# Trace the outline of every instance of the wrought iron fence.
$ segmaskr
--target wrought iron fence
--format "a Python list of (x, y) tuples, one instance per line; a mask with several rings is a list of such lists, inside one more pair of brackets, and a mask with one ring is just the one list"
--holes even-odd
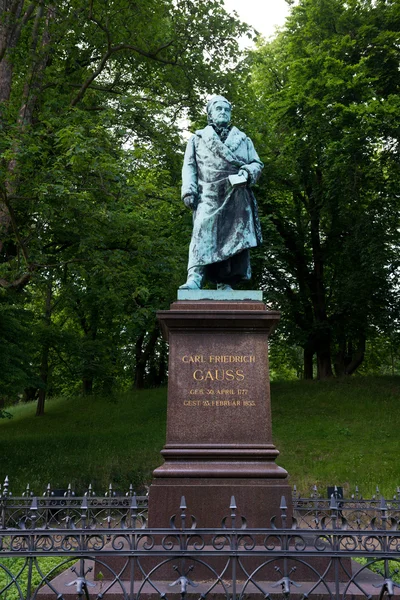
[(328, 596), (335, 599), (364, 597), (368, 599), (396, 596), (400, 587), (397, 581), (400, 557), (400, 533), (397, 498), (389, 502), (381, 497), (363, 501), (372, 515), (369, 521), (350, 522), (347, 514), (353, 514), (355, 508), (334, 496), (326, 500), (317, 494), (302, 499), (294, 492), (295, 517), (289, 514), (284, 497), (269, 528), (249, 529), (242, 514), (247, 507), (237, 509), (234, 497), (220, 525), (214, 529), (199, 528), (183, 499), (168, 527), (161, 529), (148, 528), (145, 516), (147, 499), (128, 490), (127, 495), (115, 496), (111, 487), (103, 497), (95, 496), (91, 489), (83, 496), (74, 496), (71, 488), (62, 496), (53, 496), (50, 488), (40, 497), (33, 496), (29, 489), (20, 497), (11, 496), (7, 481), (0, 494), (0, 600), (64, 600), (75, 598), (115, 600), (119, 598), (139, 600), (143, 596), (166, 598), (176, 594), (182, 599), (195, 593), (196, 598), (218, 597), (235, 600), (250, 596), (267, 598), (295, 596), (301, 598)]
[(376, 487), (376, 493), (370, 498), (364, 498), (356, 486), (355, 492), (348, 497), (343, 497), (341, 490), (334, 486), (331, 494), (324, 495), (315, 485), (310, 496), (301, 496), (294, 485), (292, 499), (294, 513), (300, 527), (318, 527), (322, 522), (322, 526), (332, 526), (332, 518), (337, 514), (346, 520), (348, 528), (355, 529), (367, 528), (374, 525), (376, 519), (382, 518), (400, 520), (400, 486), (396, 490), (390, 498), (385, 498), (380, 492), (379, 487)]
[[(137, 507), (137, 519), (146, 520), (148, 500), (146, 495), (137, 496), (134, 492), (132, 487), (124, 494), (117, 494), (111, 484), (103, 496), (97, 495), (90, 485), (82, 496), (76, 496), (70, 484), (66, 490), (52, 490), (49, 484), (42, 496), (35, 496), (28, 485), (22, 496), (14, 496), (10, 490), (7, 477), (0, 492), (0, 528), (27, 527), (33, 515), (35, 528), (49, 529), (66, 527), (70, 523), (77, 528), (94, 527), (98, 529), (125, 526), (130, 526), (130, 509), (133, 497)], [(83, 514), (85, 521), (81, 521)], [(85, 511), (81, 512), (84, 505)]]

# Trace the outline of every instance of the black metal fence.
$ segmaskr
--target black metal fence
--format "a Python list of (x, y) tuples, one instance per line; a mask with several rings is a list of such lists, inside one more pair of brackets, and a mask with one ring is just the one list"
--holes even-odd
[(218, 527), (211, 529), (199, 528), (183, 498), (168, 527), (161, 529), (148, 528), (146, 520), (147, 497), (134, 495), (132, 489), (123, 495), (115, 495), (111, 487), (104, 496), (98, 496), (89, 488), (84, 496), (75, 496), (71, 489), (56, 496), (49, 487), (41, 497), (34, 496), (28, 487), (23, 496), (11, 496), (7, 480), (0, 493), (0, 600), (66, 600), (70, 598), (125, 599), (181, 597), (243, 599), (250, 596), (262, 598), (289, 597), (376, 598), (391, 597), (399, 593), (398, 577), (400, 554), (400, 502), (398, 491), (390, 501), (378, 494), (365, 500), (359, 495), (345, 500), (334, 493), (329, 500), (316, 492), (304, 499), (293, 493), (294, 518), (289, 516), (284, 497), (269, 528), (249, 529), (244, 518), (246, 507), (237, 508), (233, 497)]

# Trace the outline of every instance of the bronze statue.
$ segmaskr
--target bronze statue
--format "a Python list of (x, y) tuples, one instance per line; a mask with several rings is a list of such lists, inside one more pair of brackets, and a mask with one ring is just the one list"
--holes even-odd
[(227, 99), (222, 96), (215, 96), (207, 103), (208, 126), (201, 130), (196, 131), (187, 144), (182, 172), (182, 198), (186, 206), (193, 211), (193, 229), (189, 252), (188, 275), (186, 283), (180, 289), (201, 289), (205, 280), (216, 283), (218, 289), (229, 290), (241, 280), (249, 280), (251, 276), (250, 258), (249, 249), (262, 243), (262, 237), (256, 200), (250, 187), (257, 182), (263, 167), (252, 142), (244, 133), (230, 124), (231, 116), (231, 105)]

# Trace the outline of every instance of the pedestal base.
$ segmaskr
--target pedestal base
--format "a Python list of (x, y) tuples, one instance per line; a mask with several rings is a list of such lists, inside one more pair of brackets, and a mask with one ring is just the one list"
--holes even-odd
[(230, 505), (232, 496), (234, 496), (237, 508), (237, 526), (241, 527), (241, 516), (245, 517), (248, 528), (262, 527), (267, 528), (271, 526), (271, 518), (275, 516), (280, 525), (280, 512), (281, 497), (285, 497), (288, 508), (287, 515), (292, 516), (291, 489), (288, 484), (279, 480), (244, 479), (238, 478), (227, 479), (211, 478), (201, 478), (183, 479), (177, 478), (173, 480), (155, 479), (150, 487), (149, 498), (149, 510), (148, 517), (149, 527), (163, 527), (168, 526), (171, 516), (175, 514), (179, 522), (181, 496), (185, 497), (187, 508), (186, 512), (189, 526), (191, 521), (191, 514), (195, 517), (198, 528), (219, 528), (224, 517), (228, 517), (228, 523), (231, 512)]

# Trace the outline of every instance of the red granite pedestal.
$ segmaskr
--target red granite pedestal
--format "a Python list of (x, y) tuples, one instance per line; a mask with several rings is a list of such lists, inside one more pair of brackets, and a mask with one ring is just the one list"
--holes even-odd
[(195, 515), (198, 527), (218, 527), (223, 517), (228, 515), (231, 496), (235, 496), (238, 513), (245, 516), (249, 527), (269, 527), (271, 517), (279, 514), (280, 497), (285, 496), (290, 517), (291, 511), (291, 491), (287, 481), (287, 472), (274, 462), (279, 453), (272, 441), (271, 414), (268, 361), (268, 337), (278, 323), (280, 315), (275, 311), (268, 311), (261, 301), (185, 301), (174, 302), (169, 311), (159, 311), (158, 316), (164, 335), (169, 342), (169, 376), (166, 444), (161, 453), (166, 462), (154, 471), (149, 496), (149, 527), (168, 527), (171, 514), (178, 513), (181, 496), (186, 496), (187, 513)]

